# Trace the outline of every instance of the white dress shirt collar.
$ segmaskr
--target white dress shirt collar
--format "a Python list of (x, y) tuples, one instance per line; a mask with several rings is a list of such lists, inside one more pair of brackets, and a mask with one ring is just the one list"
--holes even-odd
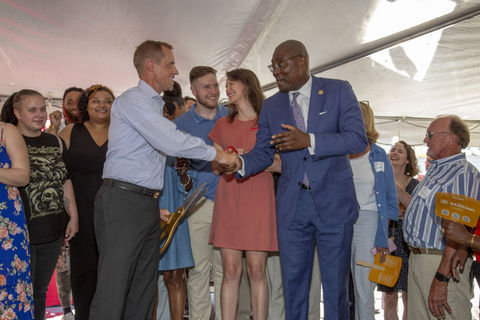
[(298, 92), (305, 97), (306, 97), (309, 99), (310, 99), (312, 86), (313, 80), (312, 75), (310, 75), (309, 79), (299, 90), (293, 91), (289, 91), (289, 95), (290, 103), (293, 99), (293, 93)]

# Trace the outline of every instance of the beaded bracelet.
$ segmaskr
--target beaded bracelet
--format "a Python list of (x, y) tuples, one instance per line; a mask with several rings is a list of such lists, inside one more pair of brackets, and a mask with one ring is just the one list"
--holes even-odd
[(186, 183), (184, 184), (183, 185), (180, 178), (180, 184), (182, 187), (186, 187), (189, 183), (191, 180), (190, 176), (188, 175), (187, 174), (188, 179)]

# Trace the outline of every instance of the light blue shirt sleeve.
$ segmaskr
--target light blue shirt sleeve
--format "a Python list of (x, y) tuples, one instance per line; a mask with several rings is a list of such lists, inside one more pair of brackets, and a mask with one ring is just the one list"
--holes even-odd
[(152, 189), (161, 189), (163, 185), (163, 177), (166, 155), (212, 161), (216, 157), (216, 151), (213, 147), (206, 145), (203, 140), (184, 133), (176, 129), (176, 125), (163, 117), (163, 99), (147, 84), (140, 79), (139, 86), (128, 90), (114, 101), (111, 111), (111, 123), (109, 129), (109, 148), (105, 164), (103, 177), (129, 182)]

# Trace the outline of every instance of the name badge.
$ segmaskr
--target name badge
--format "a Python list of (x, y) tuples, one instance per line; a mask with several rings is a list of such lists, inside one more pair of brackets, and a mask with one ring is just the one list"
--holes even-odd
[(384, 162), (376, 162), (374, 163), (375, 171), (378, 172), (384, 172)]
[(426, 199), (430, 194), (432, 190), (429, 189), (425, 187), (423, 187), (418, 194), (421, 198)]

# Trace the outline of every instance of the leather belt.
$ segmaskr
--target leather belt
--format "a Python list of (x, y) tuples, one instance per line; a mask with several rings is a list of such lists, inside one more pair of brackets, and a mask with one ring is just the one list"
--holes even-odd
[(122, 181), (107, 178), (106, 180), (105, 178), (103, 184), (109, 186), (115, 187), (130, 191), (143, 196), (151, 197), (155, 199), (159, 198), (160, 190), (155, 190), (143, 187), (130, 183)]
[(308, 186), (302, 183), (301, 186), (302, 189), (306, 189), (307, 191), (311, 191), (311, 190), (310, 186)]
[(418, 248), (414, 247), (409, 245), (410, 251), (414, 254), (418, 254), (437, 255), (443, 255), (443, 251), (441, 250), (436, 249)]

